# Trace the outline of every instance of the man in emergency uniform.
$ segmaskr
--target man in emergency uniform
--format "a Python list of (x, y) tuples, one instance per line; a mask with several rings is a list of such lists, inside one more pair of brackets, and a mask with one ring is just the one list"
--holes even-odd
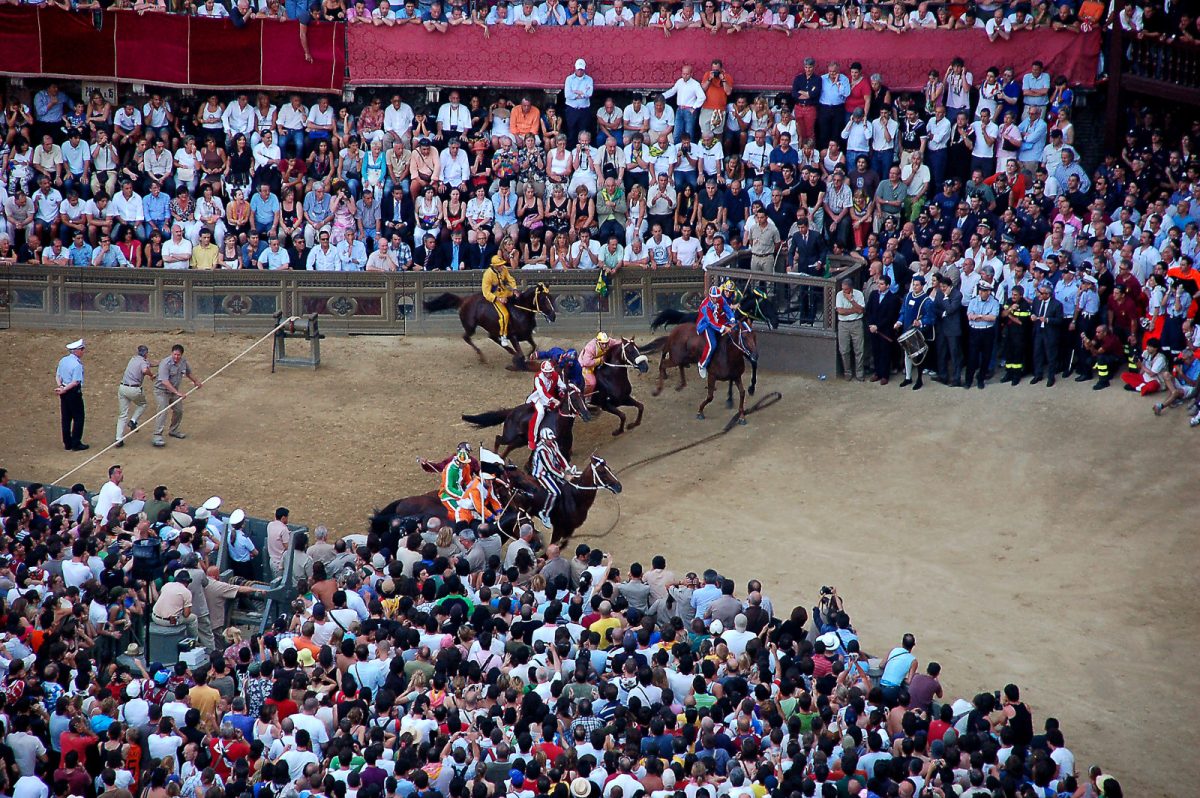
[(710, 288), (709, 295), (700, 306), (697, 317), (696, 328), (697, 333), (705, 337), (705, 348), (698, 367), (699, 376), (703, 379), (707, 379), (707, 368), (717, 348), (719, 341), (719, 335), (729, 332), (734, 322), (734, 313), (719, 287), (715, 285)]
[(568, 462), (559, 449), (554, 431), (548, 428), (540, 431), (538, 443), (532, 458), (532, 474), (544, 488), (547, 494), (541, 511), (537, 516), (547, 530), (552, 528), (550, 514), (562, 491), (562, 484), (579, 475), (578, 470)]
[(589, 395), (595, 390), (596, 378), (594, 373), (597, 366), (601, 363), (610, 344), (610, 338), (605, 332), (601, 331), (585, 345), (579, 356), (579, 364), (582, 370), (584, 395)]
[(499, 341), (502, 346), (509, 347), (508, 330), (510, 314), (507, 304), (510, 298), (516, 294), (517, 283), (510, 273), (505, 258), (496, 254), (491, 259), (489, 267), (484, 271), (481, 284), (482, 294), (487, 301), (492, 304), (498, 314), (499, 334)]
[(1027, 362), (1026, 354), (1030, 347), (1030, 335), (1032, 324), (1032, 314), (1031, 305), (1024, 296), (1024, 287), (1019, 284), (1011, 287), (1011, 298), (1002, 311), (1002, 315), (1006, 323), (1004, 345), (1005, 379), (1015, 386), (1019, 385)]
[(531, 450), (536, 449), (537, 435), (543, 421), (547, 408), (554, 410), (558, 408), (568, 389), (550, 361), (543, 361), (541, 368), (535, 379), (534, 389), (525, 401), (534, 406), (534, 412), (531, 418), (528, 436), (528, 445)]

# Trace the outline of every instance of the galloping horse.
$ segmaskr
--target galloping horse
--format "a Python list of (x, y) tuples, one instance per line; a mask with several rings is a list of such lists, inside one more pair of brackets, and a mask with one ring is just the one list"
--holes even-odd
[[(730, 397), (728, 404), (732, 407), (732, 388), (735, 384), (739, 391), (738, 424), (745, 424), (745, 399), (746, 391), (742, 383), (746, 360), (750, 361), (754, 370), (750, 391), (752, 396), (756, 377), (757, 345), (756, 336), (749, 322), (739, 321), (734, 324), (731, 332), (720, 336), (717, 348), (708, 367), (707, 386), (707, 396), (697, 409), (697, 419), (704, 419), (703, 409), (713, 400), (717, 380), (730, 382)], [(681, 381), (676, 390), (681, 390), (686, 386), (684, 364), (699, 362), (704, 346), (703, 336), (696, 333), (693, 324), (679, 324), (665, 337), (659, 369), (659, 377), (653, 396), (661, 393), (666, 374), (668, 358), (679, 366)]]
[[(686, 366), (699, 364), (705, 345), (704, 337), (695, 331), (695, 314), (679, 310), (668, 309), (660, 312), (652, 322), (651, 329), (656, 330), (665, 325), (687, 325), (686, 329), (690, 329), (690, 335), (679, 332), (686, 327), (677, 327), (669, 336), (655, 339), (647, 347), (647, 352), (669, 341), (674, 342), (663, 347), (664, 356), (660, 361), (660, 371), (658, 383), (652, 395), (657, 396), (661, 393), (665, 377), (667, 356), (671, 359), (671, 364), (678, 367), (680, 380), (676, 390), (683, 390), (686, 386)], [(779, 322), (776, 307), (765, 294), (756, 289), (747, 293), (740, 304), (740, 315), (750, 320), (764, 321), (771, 329), (777, 329)], [(750, 357), (752, 376), (748, 394), (754, 396), (756, 388), (758, 357), (755, 338), (755, 346)], [(733, 382), (730, 381), (726, 407), (732, 407), (732, 394)], [(687, 339), (686, 346), (678, 346), (678, 339), (673, 336)]]
[(644, 352), (653, 352), (653, 348), (639, 349), (633, 339), (620, 339), (607, 349), (601, 363), (597, 365), (595, 372), (596, 382), (594, 391), (589, 398), (600, 410), (618, 416), (620, 426), (612, 434), (615, 438), (626, 430), (626, 415), (618, 409), (623, 406), (632, 406), (637, 408), (637, 416), (627, 429), (632, 429), (641, 424), (645, 405), (633, 397), (629, 369), (635, 369), (641, 373), (646, 373), (650, 367)]
[[(533, 405), (527, 403), (512, 408), (496, 410), (477, 414), (463, 414), (460, 418), (480, 429), (504, 424), (501, 433), (496, 436), (494, 447), (505, 459), (513, 449), (527, 444), (529, 425), (534, 413)], [(579, 388), (573, 384), (568, 384), (566, 406), (557, 410), (547, 410), (542, 424), (555, 430), (560, 449), (564, 455), (569, 458), (573, 441), (573, 425), (575, 417), (579, 416), (586, 422), (591, 420), (591, 414)]]
[[(523, 364), (525, 359), (519, 342), (526, 341), (533, 351), (537, 349), (533, 336), (536, 326), (538, 314), (544, 315), (549, 322), (555, 322), (556, 310), (553, 295), (545, 284), (539, 283), (525, 289), (511, 297), (507, 304), (510, 314), (508, 329), (508, 338), (513, 347), (514, 363)], [(485, 359), (482, 352), (471, 339), (481, 326), (491, 340), (500, 346), (499, 319), (496, 308), (479, 293), (465, 298), (449, 293), (444, 293), (423, 303), (425, 310), (431, 313), (456, 307), (464, 330), (463, 340), (475, 350), (481, 361)]]
[[(551, 543), (558, 543), (568, 538), (583, 525), (599, 491), (606, 490), (614, 494), (622, 493), (622, 485), (604, 459), (593, 454), (576, 483), (564, 483), (561, 494), (550, 514), (553, 531)], [(545, 495), (544, 491), (533, 478), (521, 473), (515, 483), (521, 491), (536, 491), (538, 495), (535, 501), (542, 501)]]

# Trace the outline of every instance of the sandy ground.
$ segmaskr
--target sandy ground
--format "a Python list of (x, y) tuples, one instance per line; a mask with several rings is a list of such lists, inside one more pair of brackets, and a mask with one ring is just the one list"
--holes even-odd
[[(837, 585), (868, 650), (885, 652), (908, 630), (916, 634), (921, 662), (937, 659), (951, 696), (1019, 683), (1040, 727), (1048, 713), (1060, 718), (1081, 772), (1098, 762), (1141, 795), (1178, 795), (1199, 777), (1192, 696), (1200, 692), (1195, 533), (1183, 510), (1197, 475), (1184, 466), (1195, 442), (1182, 414), (1154, 419), (1149, 402), (1114, 389), (1099, 394), (1073, 382), (967, 392), (931, 385), (921, 392), (763, 374), (759, 394), (778, 389), (784, 398), (723, 438), (622, 474), (625, 490), (619, 499), (603, 493), (578, 539), (611, 551), (621, 566), (662, 552), (677, 573), (716, 566), (739, 583), (758, 576), (781, 615), (797, 602), (811, 607), (821, 584)], [(529, 391), (530, 377), (503, 371), (497, 349), (483, 366), (457, 339), (327, 338), (320, 371), (269, 370), (269, 348), (258, 349), (187, 400), (186, 439), (155, 450), (144, 433), (70, 477), (97, 490), (110, 463), (124, 463), (127, 485), (165, 484), (197, 501), (215, 493), (261, 517), (285, 503), (300, 523), (325, 523), (339, 533), (363, 531), (369, 508), (434, 487), (434, 479), (416, 468), (416, 456), (444, 456), (459, 439), (488, 440), (491, 434), (468, 430), (458, 415), (518, 403)], [(60, 448), (56, 397), (51, 392), (54, 365), (72, 334), (0, 332), (0, 461), (14, 476), (52, 481), (84, 459)], [(97, 450), (114, 435), (116, 383), (133, 348), (144, 341), (158, 357), (177, 339), (202, 377), (247, 347), (252, 336), (89, 334), (86, 440)], [(636, 383), (648, 407), (644, 426), (614, 441), (615, 418), (605, 417), (576, 432), (577, 460), (596, 446), (616, 469), (720, 430), (729, 414), (717, 404), (706, 422), (693, 419), (700, 387), (651, 399), (649, 375)]]

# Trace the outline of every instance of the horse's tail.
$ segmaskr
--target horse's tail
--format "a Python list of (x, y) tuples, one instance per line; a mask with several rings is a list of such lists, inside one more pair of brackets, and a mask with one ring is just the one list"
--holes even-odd
[(461, 415), (462, 420), (472, 424), (477, 428), (481, 429), (496, 426), (502, 424), (508, 417), (511, 413), (513, 409), (501, 409), (478, 414), (465, 414)]
[(673, 325), (686, 323), (694, 320), (694, 315), (681, 310), (670, 309), (666, 309), (657, 314), (651, 325), (651, 330), (656, 330), (665, 325)]
[(638, 349), (642, 354), (655, 353), (661, 349), (668, 339), (668, 336), (661, 336), (650, 341), (643, 345), (639, 345)]
[(424, 302), (424, 309), (428, 312), (436, 312), (451, 309), (458, 308), (462, 301), (461, 297), (451, 293), (447, 292)]

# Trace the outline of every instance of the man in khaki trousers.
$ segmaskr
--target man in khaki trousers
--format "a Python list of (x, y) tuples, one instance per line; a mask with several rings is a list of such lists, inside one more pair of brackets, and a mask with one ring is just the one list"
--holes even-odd
[(183, 401), (186, 395), (179, 389), (185, 376), (198, 388), (203, 384), (194, 377), (187, 361), (184, 357), (184, 347), (176, 343), (171, 350), (171, 354), (159, 363), (155, 385), (155, 397), (160, 414), (157, 420), (152, 442), (155, 447), (165, 447), (163, 435), (169, 421), (169, 435), (174, 438), (183, 439), (187, 436), (180, 429), (183, 417)]
[[(145, 377), (152, 374), (153, 363), (148, 359), (149, 350), (147, 346), (142, 345), (137, 348), (137, 353), (129, 362), (118, 387), (119, 415), (116, 430), (116, 449), (124, 446), (125, 429), (127, 421), (131, 431), (136, 429), (139, 421), (147, 408), (147, 400), (144, 393), (142, 383)], [(131, 404), (135, 408), (130, 416)]]

